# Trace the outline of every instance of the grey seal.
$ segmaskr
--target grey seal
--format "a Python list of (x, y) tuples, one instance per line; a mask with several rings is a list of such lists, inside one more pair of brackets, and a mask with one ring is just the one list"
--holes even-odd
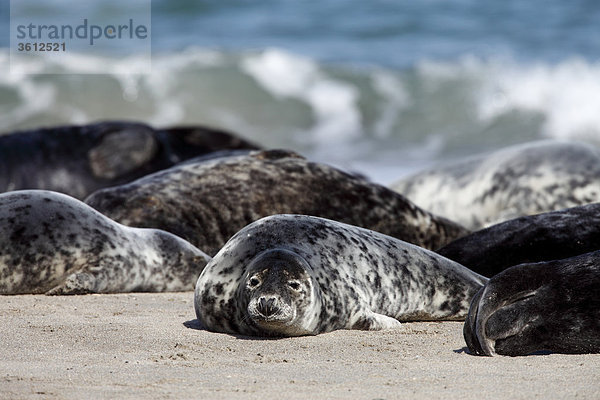
[(208, 260), (208, 256), (190, 244), (170, 233), (158, 230), (127, 227), (112, 221), (83, 203), (69, 196), (49, 191), (30, 190), (0, 194), (0, 294), (40, 293), (55, 294), (105, 293), (139, 291), (176, 291), (193, 289), (197, 277)]
[(460, 238), (437, 250), (439, 254), (451, 259), (484, 276), (491, 277), (510, 267), (520, 264), (563, 259), (590, 252), (600, 249), (600, 204), (596, 203), (530, 216), (521, 217), (495, 225)]
[(247, 155), (239, 155), (194, 162), (190, 161), (121, 186), (100, 190), (84, 200), (88, 204), (114, 220), (127, 225), (162, 229), (173, 233), (187, 240), (210, 255), (214, 255), (230, 237), (249, 223), (269, 215), (289, 213), (319, 216), (375, 230), (430, 249), (437, 248), (469, 232), (457, 224), (424, 211), (396, 192), (325, 164), (310, 161), (293, 152), (282, 150), (254, 151)]
[(425, 249), (373, 231), (317, 217), (297, 215), (276, 215), (261, 219), (247, 226), (231, 238), (200, 274), (196, 286), (194, 300), (196, 314), (201, 324), (210, 331), (260, 336), (288, 336), (313, 335), (340, 329), (376, 330), (400, 327), (400, 321), (425, 320), (461, 320), (465, 318), (471, 298), (487, 280), (464, 267)]
[(540, 351), (547, 351), (561, 353), (600, 353), (600, 250), (566, 259), (514, 266), (491, 278), (486, 285), (473, 299), (469, 314), (464, 326), (464, 337), (469, 349), (472, 354), (491, 356), (496, 354), (514, 356), (525, 355)]
[(499, 151), (440, 166), (415, 174), (395, 183), (392, 187), (426, 210), (455, 221), (470, 229), (475, 230), (514, 218), (572, 207), (600, 201), (600, 154), (598, 148), (580, 143), (541, 141), (506, 148)]
[(156, 129), (141, 123), (115, 121), (105, 121), (93, 124), (61, 126), (45, 128), (0, 135), (0, 192), (25, 189), (42, 189), (62, 192), (81, 199), (98, 189), (125, 183), (188, 159), (220, 150), (257, 149), (257, 146), (229, 132), (200, 126), (190, 126)]

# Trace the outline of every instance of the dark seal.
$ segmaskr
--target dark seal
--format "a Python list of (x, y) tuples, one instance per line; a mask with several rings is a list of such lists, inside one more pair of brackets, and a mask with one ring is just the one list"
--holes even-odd
[(19, 132), (0, 136), (0, 192), (25, 189), (42, 189), (62, 192), (81, 199), (98, 189), (128, 182), (156, 171), (170, 167), (183, 160), (224, 149), (256, 149), (256, 146), (227, 132), (203, 127), (179, 127), (168, 129), (155, 129), (140, 123), (108, 121), (81, 126), (63, 126)]
[(594, 251), (600, 249), (600, 204), (591, 204), (557, 211), (513, 219), (470, 234), (451, 243), (438, 250), (439, 254), (458, 262), (476, 272), (485, 276), (491, 277), (512, 266), (523, 263), (529, 263), (562, 259)]
[(425, 249), (376, 232), (317, 217), (294, 215), (275, 215), (257, 221), (238, 232), (209, 263), (199, 277), (196, 287), (194, 304), (197, 316), (203, 326), (212, 331), (259, 336), (287, 336), (310, 335), (341, 329), (379, 330), (400, 327), (400, 321), (427, 320), (461, 320), (465, 318), (471, 298), (487, 280), (462, 266)]
[(91, 195), (85, 202), (107, 216), (125, 225), (163, 229), (184, 238), (210, 255), (215, 254), (231, 236), (248, 224), (265, 216), (286, 213), (313, 215), (372, 229), (430, 249), (435, 249), (467, 233), (465, 229), (450, 221), (422, 210), (398, 193), (327, 165), (309, 161), (293, 152), (280, 150), (254, 152), (246, 155), (219, 158), (207, 161), (189, 162), (118, 187), (103, 189)]
[(126, 227), (111, 220), (74, 198), (55, 192), (32, 190), (0, 194), (0, 294), (40, 293), (55, 294), (108, 293), (139, 291), (177, 291), (193, 289), (195, 281), (209, 258), (206, 254), (176, 236), (164, 231)]
[(562, 209), (596, 202), (600, 202), (600, 151), (593, 146), (577, 143), (543, 141), (511, 147), (499, 151), (431, 169), (406, 178), (395, 184), (393, 188), (406, 196), (424, 209), (448, 218), (474, 230), (514, 218)]
[(514, 356), (526, 355), (539, 351), (547, 351), (561, 353), (600, 353), (600, 250), (586, 254), (561, 260), (531, 264), (524, 264), (510, 268), (492, 278), (482, 290), (474, 297), (464, 328), (464, 337), (469, 349), (472, 354), (491, 356), (496, 354)]

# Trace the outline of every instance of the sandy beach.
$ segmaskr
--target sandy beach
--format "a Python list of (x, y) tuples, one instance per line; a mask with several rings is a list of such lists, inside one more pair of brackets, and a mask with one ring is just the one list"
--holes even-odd
[(600, 399), (600, 355), (539, 355), (524, 357), (477, 357), (466, 354), (461, 322), (406, 323), (401, 330), (379, 332), (339, 331), (317, 336), (267, 340), (212, 333), (200, 329), (193, 310), (193, 293), (100, 295), (59, 297), (35, 296), (4, 296), (0, 305), (0, 397), (8, 399), (149, 398), (263, 399), (267, 398), (378, 399), (410, 398), (414, 399), (567, 398)]

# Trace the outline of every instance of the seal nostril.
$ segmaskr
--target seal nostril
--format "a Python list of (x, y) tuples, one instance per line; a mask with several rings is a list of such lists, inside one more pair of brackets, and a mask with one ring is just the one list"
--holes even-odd
[(260, 298), (258, 303), (258, 307), (257, 307), (260, 312), (264, 314), (267, 308), (267, 303), (265, 298)]
[(257, 310), (262, 314), (265, 316), (270, 316), (274, 314), (276, 310), (275, 303), (275, 298), (271, 298), (267, 299), (263, 297), (261, 297), (258, 302), (257, 306)]

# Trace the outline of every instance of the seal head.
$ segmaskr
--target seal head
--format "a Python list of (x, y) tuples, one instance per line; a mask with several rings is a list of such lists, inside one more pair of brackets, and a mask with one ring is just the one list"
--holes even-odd
[(246, 274), (238, 289), (239, 293), (240, 309), (257, 329), (261, 335), (288, 336), (294, 336), (311, 334), (314, 329), (313, 317), (320, 301), (318, 290), (310, 273), (311, 269), (308, 263), (299, 255), (291, 251), (283, 249), (273, 249), (259, 254), (248, 266)]

